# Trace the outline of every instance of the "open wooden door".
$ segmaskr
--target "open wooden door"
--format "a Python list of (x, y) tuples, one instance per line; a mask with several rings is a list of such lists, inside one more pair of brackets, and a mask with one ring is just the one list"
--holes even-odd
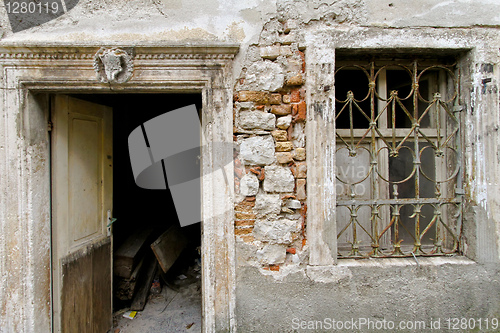
[(53, 123), (52, 138), (52, 224), (53, 312), (54, 332), (81, 333), (89, 332), (104, 333), (112, 327), (112, 241), (111, 228), (107, 227), (112, 211), (112, 109), (108, 107), (62, 95), (55, 95), (52, 105), (52, 119)]

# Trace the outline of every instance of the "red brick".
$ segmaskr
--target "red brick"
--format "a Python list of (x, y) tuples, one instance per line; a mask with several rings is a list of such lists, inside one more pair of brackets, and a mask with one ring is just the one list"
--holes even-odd
[(296, 182), (296, 196), (298, 200), (305, 200), (307, 196), (306, 195), (306, 180), (304, 179), (297, 179)]
[(262, 169), (260, 175), (258, 177), (259, 180), (262, 181), (265, 179), (265, 169)]
[(249, 201), (243, 201), (241, 202), (235, 206), (235, 210), (238, 210), (247, 209), (255, 206), (255, 202)]
[(305, 218), (307, 214), (307, 204), (304, 204), (301, 210), (301, 215)]
[(264, 169), (263, 169), (260, 167), (253, 167), (255, 168), (251, 168), (250, 171), (251, 172), (258, 176), (258, 179), (262, 181), (264, 178)]
[(234, 170), (234, 174), (239, 178), (242, 178), (244, 174), (244, 171), (243, 170), (239, 168), (235, 168)]
[(256, 214), (252, 213), (244, 212), (235, 212), (235, 218), (238, 219), (254, 219), (256, 218)]
[(250, 202), (254, 202), (256, 198), (254, 197), (256, 196), (248, 196), (250, 197), (246, 197), (245, 200)]
[(252, 233), (253, 229), (254, 228), (237, 228), (237, 230), (236, 228), (234, 232), (235, 234), (236, 235), (247, 235), (251, 233)]
[(296, 249), (294, 248), (289, 248), (285, 250), (287, 251), (285, 252), (292, 254), (296, 254)]
[(303, 101), (302, 101), (297, 104), (297, 113), (295, 116), (295, 121), (297, 122), (306, 120), (306, 109), (307, 111), (306, 103)]
[(279, 267), (280, 269), (279, 265), (270, 265), (269, 268), (271, 271), (279, 271)]
[(296, 88), (291, 90), (291, 97), (290, 101), (293, 103), (301, 102), (300, 101), (300, 89)]
[(249, 243), (254, 242), (252, 241), (256, 241), (255, 240), (254, 236), (250, 235), (244, 235), (242, 236), (241, 237), (241, 238), (244, 242)]
[(251, 207), (246, 207), (242, 205), (239, 205), (235, 207), (235, 211), (249, 213), (253, 213), (253, 208)]
[(242, 102), (246, 102), (249, 101), (254, 102), (258, 104), (268, 104), (269, 100), (269, 93), (267, 92), (255, 91), (240, 91), (238, 96), (238, 100)]
[(259, 175), (261, 171), (261, 167), (253, 167), (255, 168), (251, 168), (250, 171), (251, 172), (257, 175)]
[(286, 83), (290, 86), (297, 86), (302, 85), (304, 84), (304, 80), (303, 75), (299, 73), (299, 74), (296, 75), (288, 79)]
[(271, 94), (270, 99), (270, 104), (274, 104), (276, 105), (281, 104), (282, 98), (281, 94), (277, 93), (273, 94)]
[(287, 130), (288, 139), (289, 141), (293, 141), (293, 130), (294, 126), (290, 126)]
[(254, 226), (255, 222), (255, 220), (235, 220), (235, 226), (238, 227), (250, 226)]
[(271, 108), (271, 113), (278, 115), (287, 115), (291, 113), (291, 106), (286, 104), (281, 104), (283, 105), (273, 105)]
[(307, 166), (306, 162), (297, 162), (292, 169), (292, 173), (294, 174), (295, 178), (306, 178), (307, 176)]

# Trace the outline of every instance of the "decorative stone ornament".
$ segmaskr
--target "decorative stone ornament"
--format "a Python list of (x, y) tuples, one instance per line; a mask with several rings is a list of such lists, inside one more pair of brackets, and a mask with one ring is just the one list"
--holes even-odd
[(105, 83), (125, 83), (132, 77), (133, 71), (133, 66), (132, 57), (124, 50), (117, 48), (101, 48), (96, 54), (94, 58), (94, 68), (97, 74), (98, 80)]

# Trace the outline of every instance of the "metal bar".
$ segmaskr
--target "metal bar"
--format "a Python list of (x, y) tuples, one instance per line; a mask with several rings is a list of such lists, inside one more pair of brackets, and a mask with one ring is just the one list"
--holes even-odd
[[(344, 227), (338, 232), (339, 246), (339, 257), (378, 257), (395, 256), (444, 255), (458, 251), (462, 219), (462, 197), (461, 134), (460, 113), (462, 109), (458, 104), (458, 76), (452, 72), (453, 67), (436, 64), (423, 66), (415, 60), (409, 65), (385, 62), (383, 67), (377, 67), (373, 61), (363, 65), (353, 62), (349, 67), (354, 67), (366, 74), (369, 84), (369, 95), (363, 100), (355, 100), (354, 93), (358, 81), (336, 82), (348, 88), (347, 99), (336, 97), (339, 113), (348, 109), (350, 126), (336, 130), (337, 141), (349, 151), (348, 156), (337, 154), (337, 158), (352, 159), (341, 162), (348, 165), (356, 165), (360, 156), (357, 152), (360, 148), (369, 150), (369, 164), (366, 176), (362, 179), (338, 180), (350, 189), (345, 194), (337, 199), (337, 207), (346, 207), (351, 213), (345, 217)], [(355, 186), (369, 179), (370, 192), (360, 195), (355, 193)], [(369, 121), (367, 128), (359, 128), (359, 123), (354, 122), (360, 117)], [(386, 69), (410, 74), (410, 79), (405, 81), (404, 76), (391, 71), (390, 80)], [(411, 150), (411, 160), (401, 154), (400, 150)], [(400, 124), (407, 124), (406, 116), (411, 125), (404, 127)], [(430, 217), (427, 206), (433, 207)], [(450, 214), (452, 207), (456, 210), (457, 214)], [(455, 83), (453, 87), (449, 84), (453, 79)], [(361, 208), (366, 206), (370, 211), (366, 211)], [(364, 158), (358, 161), (368, 162)], [(369, 104), (364, 104), (369, 97)]]

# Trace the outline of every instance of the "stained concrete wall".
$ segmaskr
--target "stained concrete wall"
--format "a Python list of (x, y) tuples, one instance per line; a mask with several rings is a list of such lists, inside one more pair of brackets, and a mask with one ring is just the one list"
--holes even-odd
[[(284, 235), (303, 245), (299, 250), (283, 252), (290, 244), (268, 247), (243, 233), (236, 237), (236, 322), (241, 332), (295, 332), (294, 320), (350, 319), (364, 317), (382, 320), (425, 320), (453, 317), (500, 318), (500, 285), (498, 279), (500, 212), (499, 106), (500, 58), (499, 51), (500, 5), (496, 0), (465, 1), (358, 0), (270, 1), (202, 1), (174, 0), (170, 1), (80, 0), (76, 7), (60, 18), (26, 31), (12, 33), (5, 10), (0, 11), (0, 22), (3, 32), (0, 44), (10, 45), (63, 43), (69, 45), (93, 44), (97, 45), (147, 43), (154, 45), (226, 42), (241, 44), (233, 69), (235, 92), (253, 90), (272, 91), (293, 77), (284, 66), (282, 82), (276, 83), (276, 74), (262, 81), (254, 80), (255, 87), (240, 85), (251, 67), (256, 77), (273, 69), (257, 67), (290, 52), (303, 52), (306, 61), (311, 38), (323, 34), (328, 37), (315, 39), (323, 48), (384, 49), (388, 50), (445, 49), (461, 53), (463, 103), (466, 107), (464, 140), (466, 217), (464, 227), (463, 251), (468, 258), (438, 259), (389, 259), (354, 262), (341, 259), (337, 265), (310, 266), (306, 232), (294, 239), (294, 227), (303, 228), (301, 221), (308, 213), (296, 214), (283, 225), (293, 225)], [(48, 279), (38, 268), (29, 269), (25, 280), (15, 281), (9, 278), (8, 267), (17, 267), (19, 248), (4, 237), (0, 237), (0, 264), (1, 304), (0, 332), (36, 331), (37, 323), (48, 323), (47, 313), (38, 313), (36, 303), (48, 300), (32, 300), (33, 289), (42, 286), (35, 281)], [(245, 119), (247, 126), (269, 131), (273, 126), (270, 112), (266, 119)], [(2, 188), (2, 208), (14, 203), (10, 192), (23, 191), (19, 189)], [(284, 150), (275, 158), (303, 160), (307, 153), (296, 149), (288, 156)], [(19, 243), (37, 251), (48, 252), (47, 244), (38, 244), (35, 238)], [(12, 212), (1, 214), (1, 230), (8, 230)], [(22, 126), (6, 129), (2, 122), (1, 131), (17, 131), (21, 140), (27, 140), (22, 134)], [(22, 284), (19, 295), (9, 294), (9, 284)], [(249, 194), (255, 191), (255, 176), (243, 188)], [(272, 270), (261, 262), (263, 257), (268, 263), (280, 262), (280, 270)], [(282, 53), (271, 48), (277, 44), (291, 46)], [(289, 174), (284, 170), (278, 177), (286, 184)], [(45, 225), (37, 229), (47, 239), (49, 234)], [(262, 222), (257, 236), (262, 235), (266, 221)], [(307, 86), (308, 77), (303, 75), (302, 89)], [(35, 215), (29, 227), (37, 226)], [(266, 198), (271, 208), (274, 197)], [(297, 106), (306, 98), (299, 95)], [(235, 110), (241, 112), (241, 105), (235, 104)], [(287, 110), (277, 116), (285, 118)], [(279, 128), (287, 125), (283, 118)], [(35, 196), (32, 200), (47, 200)]]
[[(401, 328), (412, 327), (417, 321), (426, 323), (418, 329), (401, 330), (407, 332), (431, 332), (431, 321), (441, 320), (441, 329), (437, 332), (449, 332), (447, 318), (499, 318), (500, 282), (498, 278), (499, 269), (497, 265), (482, 266), (466, 260), (455, 261), (420, 258), (418, 266), (414, 259), (395, 260), (391, 259), (379, 261), (374, 260), (355, 262), (351, 260), (341, 260), (338, 266), (328, 271), (322, 269), (315, 272), (311, 269), (304, 272), (291, 274), (281, 281), (275, 281), (271, 275), (263, 275), (253, 268), (238, 269), (237, 308), (238, 328), (243, 332), (328, 332), (333, 331), (356, 332), (393, 332)], [(395, 329), (386, 326), (380, 330), (383, 320), (393, 321)], [(364, 319), (379, 322), (378, 326), (369, 326)], [(333, 320), (342, 322), (341, 326), (332, 326)], [(312, 282), (319, 279), (323, 282)]]

